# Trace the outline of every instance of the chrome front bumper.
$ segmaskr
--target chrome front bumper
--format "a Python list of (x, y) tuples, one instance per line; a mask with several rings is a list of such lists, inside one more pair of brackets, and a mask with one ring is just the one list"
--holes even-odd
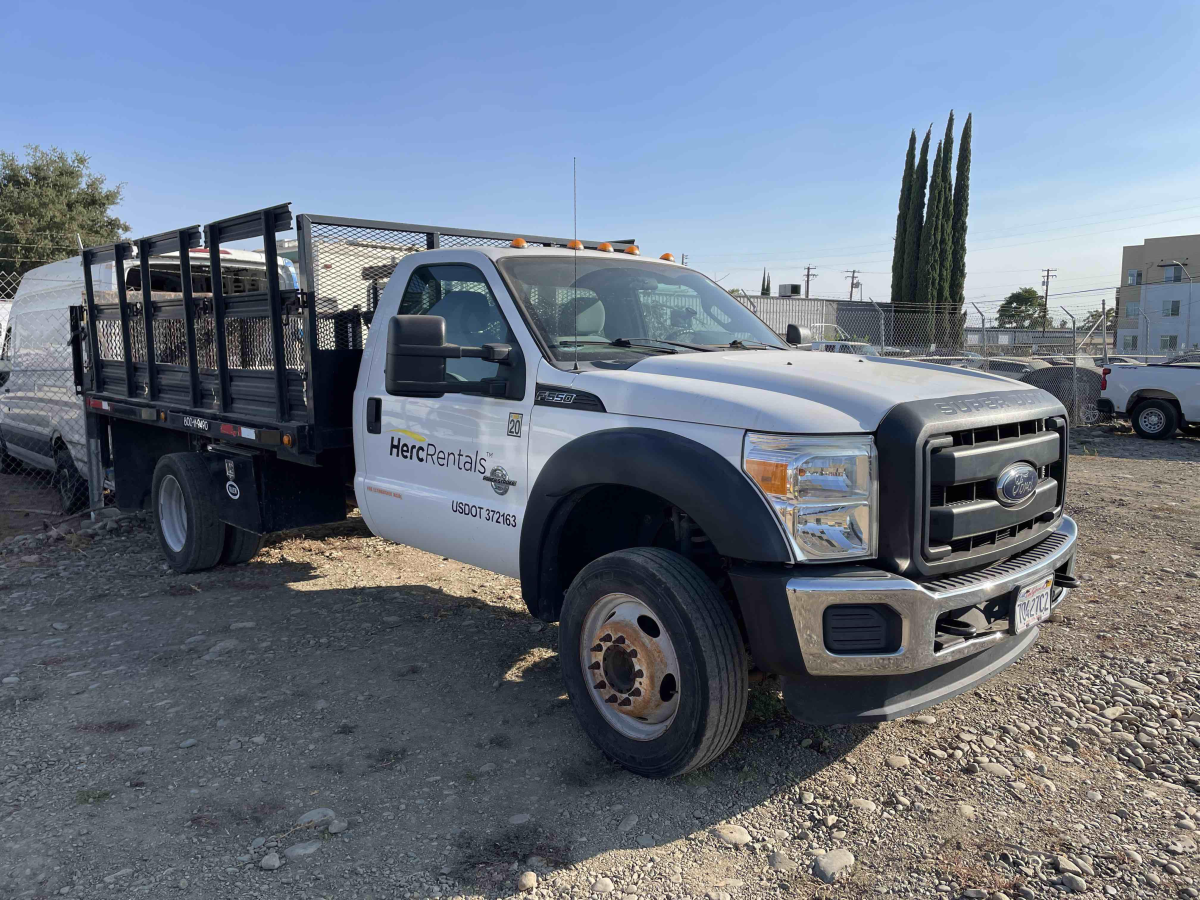
[[(991, 631), (940, 650), (935, 648), (937, 619), (945, 612), (990, 601), (1060, 569), (1069, 572), (1072, 568), (1078, 529), (1072, 519), (1064, 516), (1057, 528), (1042, 541), (1018, 555), (976, 571), (920, 583), (880, 570), (858, 566), (833, 575), (791, 578), (785, 587), (807, 673), (816, 676), (843, 675), (850, 676), (891, 675), (916, 672), (957, 661), (998, 645), (1028, 637), (1005, 631)], [(826, 608), (841, 604), (881, 604), (895, 610), (902, 622), (899, 650), (881, 655), (831, 653), (825, 646), (823, 622)], [(1061, 589), (1055, 605), (1063, 599), (1067, 589)]]

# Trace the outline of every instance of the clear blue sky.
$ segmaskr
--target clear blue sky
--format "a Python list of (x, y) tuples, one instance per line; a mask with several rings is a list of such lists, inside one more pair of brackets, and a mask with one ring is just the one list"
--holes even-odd
[[(144, 16), (128, 5), (8, 1), (0, 41), (0, 134), (8, 150), (32, 143), (86, 151), (97, 170), (126, 187), (120, 213), (137, 236), (288, 200), (304, 211), (470, 227), (570, 233), (572, 156), (579, 157), (580, 234), (595, 239), (637, 237), (645, 253), (686, 252), (692, 264), (728, 285), (757, 289), (763, 264), (777, 284), (799, 279), (804, 264), (819, 265), (814, 294), (844, 296), (846, 268), (862, 268), (866, 295), (886, 299), (901, 166), (910, 127), (941, 133), (948, 109), (975, 114), (967, 297), (991, 305), (1016, 286), (1038, 283), (1039, 267), (1058, 267), (1057, 292), (1115, 285), (1122, 245), (1156, 235), (1200, 232), (1200, 124), (1191, 107), (1198, 90), (1196, 4), (1034, 3), (645, 4), (288, 3), (269, 13), (248, 2), (157, 4)], [(1079, 310), (1095, 306), (1099, 293), (1063, 297)]]

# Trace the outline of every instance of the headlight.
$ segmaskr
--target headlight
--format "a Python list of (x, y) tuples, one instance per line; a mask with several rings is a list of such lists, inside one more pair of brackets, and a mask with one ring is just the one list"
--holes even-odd
[(877, 552), (878, 512), (878, 489), (875, 448), (872, 436), (796, 436), (748, 433), (744, 441), (743, 469), (760, 488), (775, 508), (802, 559), (815, 562), (873, 558)]

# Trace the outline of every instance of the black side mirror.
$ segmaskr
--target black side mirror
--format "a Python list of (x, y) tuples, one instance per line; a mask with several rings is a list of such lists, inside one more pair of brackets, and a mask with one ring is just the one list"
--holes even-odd
[[(524, 395), (524, 365), (519, 349), (508, 344), (491, 343), (475, 348), (445, 343), (445, 319), (439, 316), (397, 315), (390, 318), (388, 324), (385, 370), (385, 389), (389, 394), (437, 398), (447, 393), (476, 393), (521, 400)], [(476, 381), (447, 381), (445, 360), (459, 358), (475, 358), (515, 367), (511, 378)]]
[(421, 350), (439, 351), (445, 348), (445, 319), (437, 316), (408, 316), (396, 315), (389, 320), (385, 369), (385, 388), (389, 394), (412, 394), (424, 396), (441, 397), (446, 379), (445, 356), (439, 353), (426, 355)]
[(788, 324), (786, 330), (786, 342), (790, 344), (799, 344), (808, 343), (812, 341), (811, 333), (806, 329), (794, 324)]

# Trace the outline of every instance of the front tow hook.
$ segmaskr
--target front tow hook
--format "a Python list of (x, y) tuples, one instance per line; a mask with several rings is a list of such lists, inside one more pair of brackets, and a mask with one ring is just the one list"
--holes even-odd
[(1054, 576), (1054, 585), (1062, 588), (1071, 589), (1076, 589), (1081, 586), (1079, 580), (1072, 575), (1060, 572), (1056, 572)]

